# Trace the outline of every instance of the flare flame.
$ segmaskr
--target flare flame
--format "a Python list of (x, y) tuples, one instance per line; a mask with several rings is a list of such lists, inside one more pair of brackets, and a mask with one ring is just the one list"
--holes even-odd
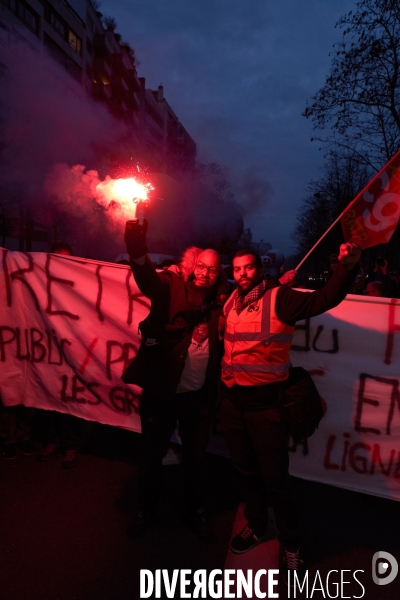
[(150, 183), (143, 184), (138, 182), (134, 177), (113, 179), (107, 175), (105, 180), (96, 185), (96, 200), (103, 205), (107, 209), (114, 220), (129, 220), (135, 218), (137, 206), (141, 202), (147, 203), (149, 200), (149, 194), (153, 187)]

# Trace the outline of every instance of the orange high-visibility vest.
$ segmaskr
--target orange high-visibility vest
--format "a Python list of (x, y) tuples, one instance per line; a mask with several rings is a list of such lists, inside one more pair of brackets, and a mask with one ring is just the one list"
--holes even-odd
[(229, 388), (236, 384), (246, 386), (259, 386), (288, 379), (288, 371), (290, 364), (289, 352), (292, 342), (294, 327), (283, 323), (276, 315), (276, 299), (279, 287), (267, 291), (260, 299), (248, 306), (238, 315), (235, 309), (235, 293), (228, 299), (224, 307), (224, 312), (226, 319), (226, 327), (224, 341), (225, 350), (222, 365), (222, 380)]

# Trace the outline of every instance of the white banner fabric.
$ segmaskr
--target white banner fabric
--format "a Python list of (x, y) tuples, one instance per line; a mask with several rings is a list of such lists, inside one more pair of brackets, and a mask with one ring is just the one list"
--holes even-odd
[(291, 473), (297, 476), (379, 496), (400, 500), (400, 300), (349, 295), (339, 306), (325, 314), (297, 324), (291, 355), (293, 366), (301, 365), (311, 373), (326, 407), (326, 412), (317, 432), (303, 444), (297, 445), (291, 457)]
[(139, 410), (140, 388), (124, 384), (121, 379), (122, 372), (135, 355), (140, 343), (138, 324), (148, 313), (149, 301), (141, 295), (128, 266), (52, 254), (12, 252), (2, 249), (0, 300), (1, 311), (0, 328), (0, 395), (5, 405), (23, 404), (27, 406), (69, 413), (81, 418), (140, 431)]
[[(149, 303), (140, 293), (127, 266), (53, 254), (12, 252), (1, 248), (0, 285), (0, 394), (4, 404), (57, 410), (102, 423), (140, 431), (139, 410), (140, 388), (122, 383), (121, 374), (134, 356), (139, 345), (138, 324), (148, 313)], [(291, 356), (292, 363), (306, 368), (313, 376), (326, 407), (326, 413), (314, 437), (291, 448), (291, 473), (300, 477), (400, 501), (400, 300), (348, 296), (339, 306), (323, 315), (297, 324)], [(226, 450), (216, 421), (210, 445), (210, 450), (226, 455)]]

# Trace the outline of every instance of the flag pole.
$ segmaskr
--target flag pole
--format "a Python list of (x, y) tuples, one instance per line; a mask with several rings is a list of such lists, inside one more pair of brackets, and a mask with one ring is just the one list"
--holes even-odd
[(297, 266), (295, 269), (297, 271), (303, 264), (319, 244), (327, 235), (340, 220), (347, 210), (348, 210), (349, 206), (347, 206), (331, 225), (329, 227), (325, 232), (312, 247), (307, 253)]
[(372, 183), (378, 179), (385, 170), (391, 167), (393, 163), (400, 155), (400, 149), (381, 169), (375, 176), (372, 180), (367, 183), (367, 184), (347, 206), (324, 233), (312, 247), (298, 265), (295, 270), (297, 271), (303, 264), (310, 255), (318, 245), (326, 236), (340, 220), (343, 216), (349, 209), (364, 193), (369, 188)]

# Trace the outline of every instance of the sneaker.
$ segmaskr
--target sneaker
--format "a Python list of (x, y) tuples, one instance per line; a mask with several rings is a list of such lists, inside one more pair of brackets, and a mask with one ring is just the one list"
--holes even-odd
[(37, 453), (37, 449), (35, 443), (30, 440), (26, 440), (20, 444), (21, 449), (24, 455), (31, 456), (31, 455), (35, 455)]
[(58, 451), (59, 450), (59, 446), (55, 443), (50, 443), (48, 444), (47, 444), (43, 451), (38, 454), (37, 457), (37, 461), (42, 462), (44, 462), (52, 458)]
[(63, 469), (67, 469), (75, 467), (77, 463), (78, 453), (79, 452), (75, 449), (68, 448), (65, 452), (65, 454), (61, 465)]
[(4, 446), (3, 455), (3, 457), (7, 460), (15, 460), (17, 455), (17, 445), (14, 443), (9, 443)]
[(250, 550), (258, 544), (265, 536), (267, 532), (267, 527), (261, 530), (259, 529), (257, 530), (253, 529), (247, 525), (241, 532), (232, 539), (230, 547), (233, 552), (237, 554), (245, 553)]
[(285, 585), (293, 589), (295, 586), (295, 572), (297, 581), (302, 582), (305, 574), (304, 567), (304, 562), (300, 555), (300, 550), (298, 550), (293, 552), (286, 550), (282, 545), (280, 551), (279, 571), (282, 576)]
[(141, 537), (152, 523), (154, 520), (154, 513), (141, 510), (140, 509), (128, 527), (127, 532), (129, 538), (134, 539)]
[(215, 533), (209, 522), (206, 517), (204, 509), (199, 509), (193, 513), (188, 515), (186, 520), (189, 526), (195, 534), (200, 541), (206, 543), (214, 543), (216, 538)]

